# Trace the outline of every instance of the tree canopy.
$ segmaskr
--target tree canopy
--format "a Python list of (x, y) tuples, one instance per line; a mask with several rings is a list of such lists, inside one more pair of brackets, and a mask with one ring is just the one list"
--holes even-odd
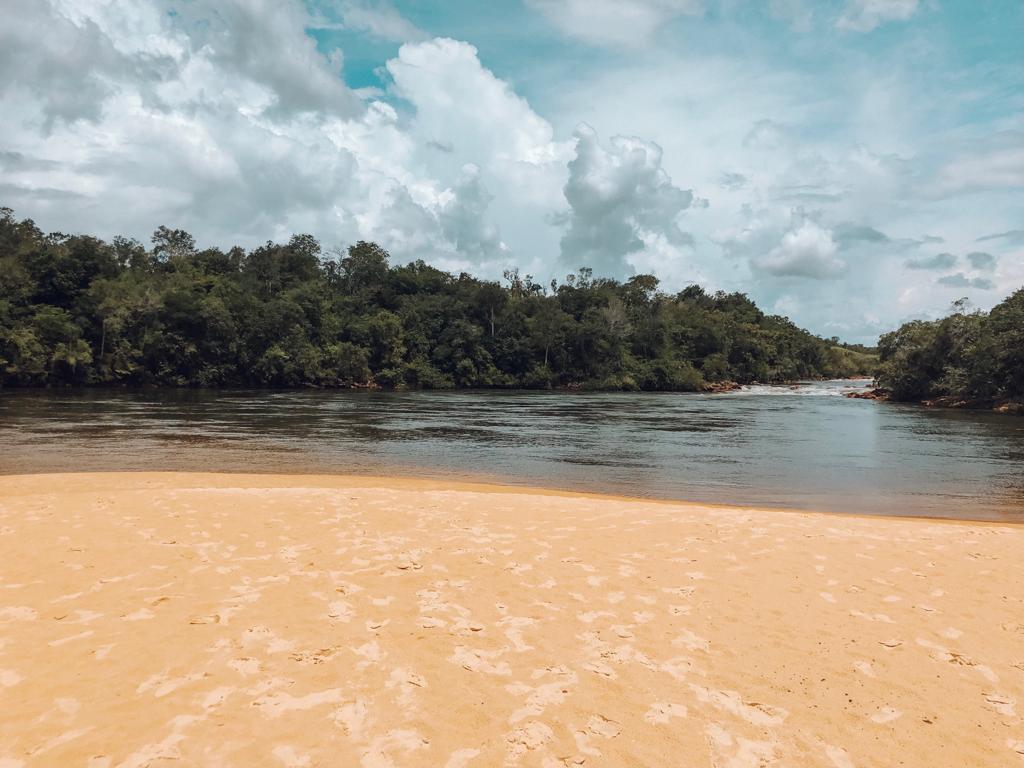
[(42, 233), (31, 220), (16, 220), (11, 209), (0, 209), (0, 385), (108, 384), (182, 386), (454, 388), (459, 387), (575, 388), (690, 391), (718, 381), (765, 382), (871, 374), (876, 360), (869, 349), (815, 336), (782, 317), (764, 314), (744, 293), (708, 293), (695, 284), (674, 295), (662, 292), (654, 275), (637, 275), (624, 282), (597, 277), (587, 267), (545, 287), (515, 269), (506, 270), (504, 284), (441, 271), (421, 261), (392, 266), (387, 252), (377, 244), (359, 241), (340, 254), (325, 254), (313, 236), (297, 234), (284, 244), (269, 242), (252, 250), (199, 248), (190, 233), (161, 226), (153, 234), (150, 249), (132, 239)]
[(878, 374), (878, 383), (890, 391), (893, 399), (907, 401), (947, 399), (970, 402), (1024, 401), (1024, 289), (1020, 289), (987, 313), (967, 311), (965, 299), (955, 303), (953, 314), (936, 321), (912, 321), (881, 337), (879, 347), (881, 363)]

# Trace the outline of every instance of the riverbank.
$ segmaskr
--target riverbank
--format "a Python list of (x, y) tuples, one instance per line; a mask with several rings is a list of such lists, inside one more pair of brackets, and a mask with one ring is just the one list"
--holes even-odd
[[(981, 410), (992, 411), (996, 413), (1012, 415), (1024, 415), (1024, 403), (1010, 400), (974, 400), (951, 396), (945, 396), (929, 399), (894, 402), (906, 402), (930, 408)], [(891, 391), (885, 388), (877, 387), (869, 387), (863, 390), (847, 392), (844, 397), (855, 399), (861, 399), (888, 402), (894, 401)]]
[(845, 516), (665, 503), (409, 479), (138, 473), (0, 476), (0, 765), (147, 766), (174, 759), (197, 765), (653, 765), (727, 766), (1009, 765), (1024, 764), (1024, 583), (1016, 575), (1024, 556), (1024, 527)]

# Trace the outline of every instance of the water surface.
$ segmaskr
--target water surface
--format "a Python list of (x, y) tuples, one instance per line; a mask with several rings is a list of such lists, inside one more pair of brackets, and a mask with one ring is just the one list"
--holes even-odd
[(103, 470), (182, 470), (401, 474), (469, 479), (660, 498), (868, 513), (1024, 521), (1024, 418), (989, 413), (940, 410), (842, 398), (842, 392), (864, 384), (827, 382), (797, 387), (754, 387), (728, 395), (522, 392), (156, 391), (65, 390), (0, 392), (0, 473)]

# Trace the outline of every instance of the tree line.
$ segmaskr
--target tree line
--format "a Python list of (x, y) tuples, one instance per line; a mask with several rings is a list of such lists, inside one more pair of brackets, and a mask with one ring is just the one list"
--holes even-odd
[(987, 313), (967, 310), (966, 299), (955, 302), (953, 314), (936, 321), (912, 321), (881, 337), (879, 342), (880, 364), (877, 383), (887, 390), (893, 399), (905, 401), (937, 400), (944, 404), (989, 405), (1005, 402), (1024, 403), (1024, 289), (1020, 289)]
[(253, 249), (198, 248), (192, 235), (182, 230), (158, 227), (149, 246), (119, 236), (109, 242), (86, 235), (45, 234), (29, 219), (17, 220), (10, 209), (0, 209), (0, 386), (99, 385), (430, 388), (497, 387), (694, 391), (719, 382), (769, 382), (871, 374), (877, 360), (870, 349), (819, 337), (778, 316), (764, 314), (744, 293), (708, 293), (694, 284), (675, 294), (663, 293), (655, 276), (639, 274), (623, 282), (594, 276), (588, 268), (545, 286), (512, 268), (501, 283), (445, 272), (420, 261), (391, 266), (387, 252), (374, 243), (361, 242), (329, 255), (311, 235), (295, 235), (286, 243), (269, 243)]

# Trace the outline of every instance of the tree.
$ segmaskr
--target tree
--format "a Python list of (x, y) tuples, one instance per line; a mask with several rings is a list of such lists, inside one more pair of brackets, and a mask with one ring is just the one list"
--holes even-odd
[[(674, 296), (662, 294), (655, 276), (637, 275), (622, 283), (596, 276), (586, 267), (547, 289), (514, 267), (505, 272), (505, 284), (442, 271), (419, 260), (392, 266), (386, 249), (363, 240), (326, 259), (318, 241), (308, 233), (253, 248), (200, 248), (186, 230), (158, 227), (150, 249), (122, 236), (107, 242), (85, 235), (43, 234), (31, 220), (17, 220), (10, 209), (0, 209), (0, 385), (115, 383), (172, 386), (231, 386), (534, 387), (577, 386), (612, 389), (699, 389), (708, 379), (770, 380), (873, 370), (872, 352), (815, 337), (784, 319), (765, 315), (743, 294), (708, 293), (694, 285)], [(987, 326), (965, 313), (941, 327), (942, 383), (928, 386), (978, 390), (985, 381), (998, 393), (1021, 390), (1019, 346), (1019, 302), (993, 314)]]
[(151, 238), (153, 246), (153, 254), (157, 261), (165, 263), (188, 258), (195, 252), (195, 239), (187, 232), (180, 229), (170, 229), (162, 225), (154, 232)]

